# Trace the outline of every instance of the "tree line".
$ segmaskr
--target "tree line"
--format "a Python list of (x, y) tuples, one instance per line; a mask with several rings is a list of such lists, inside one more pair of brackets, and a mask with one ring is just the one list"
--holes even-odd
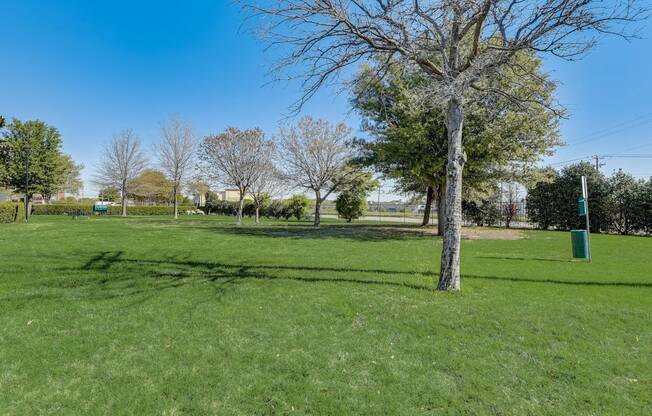
[(637, 180), (631, 175), (620, 170), (607, 177), (589, 163), (582, 162), (566, 167), (560, 171), (548, 170), (546, 179), (537, 183), (528, 190), (527, 200), (527, 211), (530, 218), (540, 229), (558, 229), (565, 230), (585, 228), (584, 218), (578, 215), (578, 198), (581, 194), (581, 176), (587, 176), (591, 227), (591, 232), (613, 232), (625, 235), (634, 234), (652, 234), (652, 178), (646, 180)]

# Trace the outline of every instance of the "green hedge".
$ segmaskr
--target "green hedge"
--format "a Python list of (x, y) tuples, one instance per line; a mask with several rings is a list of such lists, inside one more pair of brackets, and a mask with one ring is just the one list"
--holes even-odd
[[(127, 206), (127, 214), (130, 215), (144, 216), (151, 215), (173, 215), (173, 210), (174, 210), (172, 206)], [(109, 206), (108, 215), (122, 215), (122, 207), (118, 205), (119, 206)], [(183, 215), (188, 210), (193, 210), (196, 208), (193, 206), (178, 206), (178, 212)]]
[(93, 205), (89, 204), (62, 204), (42, 205), (38, 205), (34, 204), (36, 205), (32, 205), (32, 215), (71, 215), (81, 211), (82, 215), (92, 215), (93, 211)]
[(0, 223), (7, 223), (18, 222), (24, 220), (24, 205), (21, 203), (6, 202), (8, 203), (0, 203)]
[[(83, 215), (93, 215), (93, 205), (89, 204), (52, 204), (50, 205), (34, 205), (32, 211), (32, 215), (71, 215), (80, 211)], [(173, 206), (127, 206), (127, 215), (145, 216), (148, 215), (173, 215)], [(109, 206), (108, 215), (119, 216), (122, 212), (122, 206)], [(184, 214), (186, 210), (193, 210), (195, 206), (178, 206), (179, 214)]]

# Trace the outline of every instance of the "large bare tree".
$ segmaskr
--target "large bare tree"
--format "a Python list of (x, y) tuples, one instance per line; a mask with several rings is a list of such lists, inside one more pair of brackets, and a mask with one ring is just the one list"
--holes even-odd
[(327, 121), (306, 116), (293, 126), (280, 128), (280, 148), (279, 157), (282, 163), (283, 175), (287, 181), (297, 187), (312, 191), (315, 195), (314, 226), (320, 226), (320, 211), (322, 202), (341, 187), (348, 178), (346, 167), (352, 155), (351, 151), (347, 144), (352, 130), (343, 123), (334, 125)]
[(101, 157), (100, 163), (97, 169), (94, 182), (103, 187), (114, 187), (120, 190), (121, 196), (122, 216), (127, 216), (127, 209), (126, 200), (130, 183), (135, 178), (140, 175), (147, 165), (147, 159), (143, 153), (140, 140), (131, 129), (125, 129), (114, 135), (110, 142), (105, 144)]
[(155, 145), (155, 149), (161, 168), (166, 175), (168, 179), (172, 184), (172, 192), (174, 211), (174, 219), (178, 219), (178, 194), (183, 185), (192, 166), (195, 149), (194, 133), (191, 124), (180, 119), (176, 116), (172, 116), (169, 121), (163, 124), (161, 128), (161, 141)]
[(241, 130), (230, 127), (220, 134), (206, 137), (200, 145), (199, 157), (207, 174), (211, 179), (224, 185), (236, 187), (239, 191), (239, 205), (237, 215), (237, 225), (242, 224), (243, 201), (252, 186), (263, 172), (260, 167), (259, 161), (271, 153), (271, 142), (265, 139), (263, 132), (260, 128)]
[[(249, 0), (246, 7), (261, 24), (264, 35), (285, 54), (275, 69), (281, 78), (301, 78), (304, 92), (298, 103), (299, 107), (323, 85), (335, 81), (345, 67), (373, 58), (380, 63), (375, 67), (380, 75), (388, 68), (382, 63), (397, 57), (420, 69), (430, 82), (420, 94), (420, 100), (427, 105), (440, 106), (444, 109), (448, 138), (448, 158), (446, 172), (446, 204), (440, 279), (438, 285), (439, 290), (460, 290), (460, 262), (462, 174), (466, 157), (463, 148), (463, 131), (467, 93), (471, 88), (481, 88), (482, 80), (492, 74), (498, 76), (513, 62), (513, 56), (521, 50), (571, 59), (579, 58), (591, 48), (600, 34), (613, 34), (629, 38), (633, 33), (625, 31), (628, 23), (646, 17), (647, 11), (641, 0), (319, 0)], [(519, 68), (510, 68), (521, 73), (524, 78), (535, 76)], [(491, 93), (509, 95), (504, 91), (493, 87)]]

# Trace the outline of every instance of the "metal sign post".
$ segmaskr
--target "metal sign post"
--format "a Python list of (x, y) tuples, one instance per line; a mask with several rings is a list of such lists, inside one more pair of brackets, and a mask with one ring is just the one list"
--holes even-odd
[(587, 242), (588, 250), (588, 260), (590, 261), (592, 260), (590, 240), (590, 225), (589, 212), (588, 195), (588, 191), (587, 180), (586, 176), (581, 176), (582, 192), (582, 196), (584, 203), (584, 212), (586, 223)]

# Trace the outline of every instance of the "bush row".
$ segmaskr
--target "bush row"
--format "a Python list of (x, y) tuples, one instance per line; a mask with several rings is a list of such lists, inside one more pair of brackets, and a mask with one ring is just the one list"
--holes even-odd
[(21, 203), (8, 202), (4, 203), (0, 203), (0, 223), (7, 223), (18, 222), (24, 220), (24, 205)]
[[(276, 200), (266, 201), (259, 213), (259, 215), (269, 218), (288, 220), (293, 217), (299, 220), (306, 217), (309, 204), (309, 200), (303, 195), (296, 195), (284, 201)], [(209, 200), (205, 206), (200, 208), (207, 214), (232, 215), (236, 215), (239, 207), (239, 202), (223, 201), (211, 201)], [(255, 205), (249, 200), (245, 200), (243, 206), (243, 216), (254, 217), (256, 209)]]
[[(76, 214), (89, 215), (93, 215), (93, 205), (89, 204), (51, 204), (47, 205), (34, 205), (32, 208), (32, 215), (72, 215)], [(127, 214), (140, 216), (155, 215), (173, 215), (173, 206), (127, 206)], [(121, 215), (122, 211), (122, 206), (108, 206), (108, 215)], [(179, 213), (183, 214), (188, 210), (193, 210), (195, 206), (178, 206)]]
[(652, 179), (648, 181), (638, 180), (620, 170), (607, 178), (588, 163), (581, 163), (568, 167), (553, 175), (550, 181), (538, 183), (528, 190), (527, 209), (529, 218), (543, 229), (551, 228), (564, 230), (585, 228), (585, 219), (578, 214), (578, 198), (581, 194), (581, 176), (586, 176), (588, 183), (591, 230), (595, 232), (616, 232), (622, 234), (652, 234)]

